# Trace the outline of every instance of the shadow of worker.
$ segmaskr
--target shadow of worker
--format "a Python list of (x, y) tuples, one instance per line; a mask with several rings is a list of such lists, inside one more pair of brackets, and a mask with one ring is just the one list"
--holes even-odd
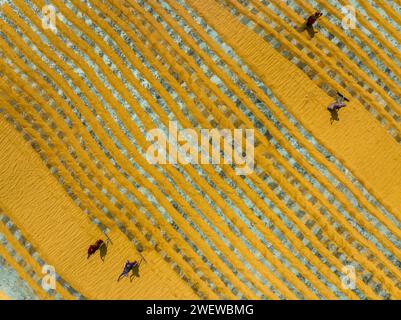
[(331, 116), (330, 119), (330, 124), (333, 124), (334, 121), (339, 121), (338, 110), (336, 109), (328, 109), (330, 108), (326, 109), (329, 111)]
[(313, 26), (308, 26), (305, 22), (303, 25), (298, 28), (297, 27), (298, 32), (303, 33), (301, 32), (307, 31), (308, 34), (310, 38), (313, 38), (318, 31), (315, 30)]
[(101, 261), (102, 260), (104, 263), (105, 259), (105, 258), (108, 252), (108, 248), (107, 244), (103, 243), (99, 249)]
[(131, 269), (130, 282), (132, 282), (134, 278), (139, 278), (140, 276), (139, 272), (139, 268), (140, 264), (137, 264), (136, 266)]

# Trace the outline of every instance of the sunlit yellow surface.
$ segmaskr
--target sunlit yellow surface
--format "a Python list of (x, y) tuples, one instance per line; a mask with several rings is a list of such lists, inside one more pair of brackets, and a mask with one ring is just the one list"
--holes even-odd
[[(36, 98), (43, 109), (56, 119), (55, 123), (86, 167), (82, 168), (69, 153), (64, 140), (55, 138), (50, 148), (41, 136), (9, 101), (16, 100), (46, 134), (53, 135), (53, 129), (35, 113), (29, 104), (12, 92), (1, 96), (0, 102), (8, 114), (33, 136), (48, 159), (77, 195), (98, 219), (112, 230), (108, 234), (112, 242), (103, 263), (97, 255), (87, 259), (86, 252), (88, 245), (105, 236), (71, 198), (34, 149), (4, 117), (0, 116), (0, 208), (16, 225), (46, 263), (55, 267), (57, 273), (78, 292), (88, 299), (164, 299), (239, 298), (226, 281), (210, 268), (152, 204), (111, 164), (76, 118), (72, 130), (26, 82), (22, 88)], [(352, 99), (340, 113), (341, 121), (331, 123), (326, 107), (334, 100), (301, 70), (262, 38), (232, 15), (219, 0), (185, 0), (204, 19), (262, 81), (307, 131), (351, 172), (376, 199), (399, 218), (401, 213), (401, 149), (399, 144), (357, 99)], [(176, 202), (236, 268), (235, 273), (219, 259), (216, 251), (189, 225), (159, 188), (142, 176), (113, 144), (86, 106), (80, 110), (94, 130), (126, 171), (137, 183), (151, 191), (181, 229), (217, 270), (247, 299), (261, 296), (237, 276), (237, 271), (266, 298), (279, 299), (277, 292), (264, 285), (255, 274), (250, 272), (211, 228), (211, 224), (224, 234), (246, 260), (285, 298), (319, 299), (317, 295), (259, 241), (254, 241), (252, 232), (206, 181), (201, 179), (193, 169), (185, 167), (186, 171), (260, 253), (278, 272), (271, 272), (248, 250), (229, 227), (223, 223), (206, 200), (169, 164), (164, 169), (191, 198), (210, 222), (205, 222), (191, 206), (185, 202), (170, 182), (142, 157), (100, 105), (100, 101), (57, 56), (50, 56), (80, 87), (104, 118), (107, 126), (124, 144), (132, 158), (160, 183), (164, 192)], [(277, 152), (263, 136), (256, 136), (260, 142), (255, 149), (256, 164), (285, 190), (316, 224), (322, 227), (324, 235), (347, 257), (356, 260), (393, 299), (401, 299), (399, 284), (401, 271), (387, 260), (383, 252), (353, 229), (348, 220)], [(225, 108), (248, 128), (253, 124), (221, 93), (213, 100), (201, 86), (202, 81), (209, 84), (211, 89), (218, 91), (192, 59), (180, 64), (174, 60), (175, 53), (166, 56), (166, 61), (180, 71), (207, 110), (200, 110), (159, 60), (152, 56), (151, 46), (142, 44), (140, 39), (130, 33), (139, 49), (169, 81), (202, 126), (211, 128), (206, 112), (215, 116), (221, 127), (234, 129), (233, 121), (220, 111)], [(316, 289), (324, 298), (335, 299), (336, 295), (313, 273), (263, 224), (215, 171), (205, 168), (207, 173), (254, 225)], [(342, 289), (341, 277), (308, 251), (300, 239), (286, 229), (286, 225), (276, 216), (250, 187), (225, 166), (223, 170), (235, 184), (289, 240), (294, 247), (349, 299), (358, 299), (355, 292)], [(299, 133), (282, 113), (277, 112), (277, 118), (300, 143), (353, 193), (359, 202), (399, 239), (401, 232), (371, 204), (343, 173), (314, 149), (309, 141)], [(146, 261), (141, 264), (139, 278), (116, 281), (126, 260), (142, 259), (134, 245), (76, 184), (59, 160), (65, 159), (94, 197), (125, 225), (144, 247), (143, 255)], [(344, 209), (399, 259), (399, 249), (373, 226), (362, 219), (361, 215), (351, 202), (297, 152), (293, 151), (292, 156), (343, 205)], [(264, 183), (259, 174), (253, 173), (248, 177), (297, 226), (312, 245), (336, 270), (342, 270), (343, 262), (326, 247)], [(137, 112), (146, 129), (153, 129), (154, 123), (132, 98), (129, 91), (84, 41), (60, 22), (58, 28), (102, 67), (109, 80)], [(97, 41), (102, 50), (114, 61), (127, 79), (138, 89), (160, 116), (160, 120), (165, 126), (170, 118), (124, 66), (117, 55), (85, 24), (60, 3), (59, 10)], [(128, 113), (102, 83), (89, 65), (81, 63), (82, 70), (122, 121), (129, 124), (128, 128), (134, 136), (138, 131)], [(70, 96), (73, 104), (80, 106), (80, 98), (60, 76), (34, 55), (34, 51), (22, 43), (10, 26), (4, 26), (4, 32), (16, 38), (15, 43)], [(305, 200), (304, 193), (290, 183), (290, 174), (297, 178), (302, 189), (306, 189), (322, 203), (344, 229), (350, 233), (351, 241), (342, 237), (326, 218), (321, 215), (318, 207)], [(41, 299), (51, 298), (7, 252), (3, 247), (0, 252)], [(1, 224), (0, 231), (37, 274), (41, 276), (41, 267)], [(163, 232), (149, 221), (119, 190), (115, 180), (139, 198), (142, 206), (148, 209)], [(156, 80), (150, 77), (154, 85), (180, 122), (187, 127), (190, 123), (180, 112), (179, 107)], [(51, 42), (79, 65), (80, 57), (49, 31), (47, 35)], [(297, 40), (312, 48), (325, 41), (320, 34), (310, 40), (308, 34), (292, 30)], [(142, 21), (153, 21), (134, 1), (127, 1), (143, 18), (132, 17), (132, 23), (142, 32)], [(5, 6), (4, 12), (17, 21), (32, 41), (40, 44), (40, 38)], [(76, 137), (77, 132), (82, 135), (91, 153), (103, 162), (100, 169), (84, 151)], [(160, 50), (159, 38), (169, 37), (155, 24), (148, 40)], [(117, 44), (143, 74), (146, 70), (122, 40)], [(381, 298), (369, 285), (359, 280), (357, 287), (367, 298)], [(25, 72), (31, 72), (12, 50), (5, 46), (3, 51)], [(232, 85), (232, 89), (258, 118), (257, 110), (243, 93)], [(20, 1), (15, 1), (38, 28), (42, 22)], [(98, 3), (99, 10), (124, 25), (121, 19), (104, 4)], [(73, 114), (64, 100), (56, 97), (57, 106), (72, 118)], [(184, 278), (161, 256), (163, 251), (181, 268)], [(328, 65), (335, 67), (337, 56), (321, 54), (320, 58)], [(32, 80), (45, 90), (52, 91), (51, 87), (32, 72)], [(115, 199), (111, 200), (89, 178), (93, 174), (99, 185), (112, 193)], [(194, 20), (170, 0), (169, 4), (190, 23)], [(119, 1), (110, 1), (124, 14), (129, 15), (128, 6)], [(325, 81), (336, 90), (344, 89), (321, 71)], [(65, 299), (75, 298), (64, 288), (56, 288), (57, 292)], [(144, 149), (148, 144), (142, 135), (136, 135), (137, 142)], [(158, 243), (159, 252), (146, 239), (149, 233)], [(23, 81), (11, 71), (7, 71), (12, 83)], [(272, 135), (280, 135), (268, 120), (264, 120)], [(279, 143), (292, 151), (290, 144), (284, 138), (277, 138)], [(115, 35), (104, 21), (96, 22), (110, 34)], [(241, 69), (234, 65), (234, 72), (248, 81)], [(193, 69), (192, 78), (186, 77), (184, 67)], [(283, 175), (275, 166), (277, 160), (287, 173)], [(88, 10), (78, 1), (71, 1), (81, 10)], [(181, 49), (171, 40), (168, 44), (177, 52)], [(5, 94), (9, 84), (6, 80), (0, 88)], [(162, 11), (155, 0), (148, 0), (150, 4)], [(364, 247), (369, 254), (353, 245), (353, 241)], [(95, 13), (89, 10), (85, 14), (96, 20)], [(204, 53), (199, 52), (208, 63), (214, 64)], [(400, 124), (383, 116), (398, 129)], [(194, 45), (193, 41), (183, 33), (184, 40)], [(50, 48), (38, 45), (43, 54)], [(136, 219), (141, 228), (132, 223), (131, 216)], [(290, 282), (295, 290), (287, 288), (285, 281)], [(0, 61), (0, 67), (6, 71), (6, 64)], [(190, 265), (180, 253), (192, 260)], [(259, 94), (260, 89), (255, 86), (251, 89)], [(198, 32), (208, 39), (198, 25)], [(105, 176), (104, 171), (109, 172), (113, 179)], [(35, 4), (42, 5), (43, 1), (35, 0)], [(365, 56), (362, 50), (355, 55)], [(350, 75), (342, 74), (348, 81)]]
[(195, 299), (196, 295), (191, 290), (161, 258), (157, 253), (149, 252), (146, 256), (147, 263), (143, 263), (138, 277), (131, 282), (127, 279), (116, 281), (127, 259), (134, 260), (140, 258), (124, 236), (117, 232), (112, 231), (109, 236), (112, 241), (104, 262), (97, 255), (87, 259), (86, 254), (87, 246), (102, 236), (97, 228), (86, 218), (84, 213), (75, 205), (41, 161), (29, 144), (24, 141), (20, 133), (7, 123), (4, 119), (0, 118), (0, 148), (2, 152), (0, 158), (0, 197), (5, 211), (12, 213), (12, 218), (46, 260), (48, 264), (55, 266), (57, 272), (89, 299)]

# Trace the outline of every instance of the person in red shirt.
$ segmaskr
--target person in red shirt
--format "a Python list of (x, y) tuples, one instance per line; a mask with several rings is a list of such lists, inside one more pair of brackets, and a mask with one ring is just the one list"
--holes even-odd
[(94, 245), (90, 245), (88, 249), (88, 258), (92, 255), (104, 245), (105, 245), (104, 241), (100, 239), (99, 240), (98, 239)]
[(312, 15), (307, 18), (306, 24), (306, 28), (313, 28), (313, 26), (316, 22), (322, 15), (322, 13), (318, 11), (316, 12)]

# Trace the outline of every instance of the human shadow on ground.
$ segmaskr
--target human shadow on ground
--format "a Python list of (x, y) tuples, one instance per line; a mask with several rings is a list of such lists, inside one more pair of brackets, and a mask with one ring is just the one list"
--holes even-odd
[(330, 113), (331, 117), (330, 118), (330, 124), (333, 124), (334, 121), (339, 121), (338, 110), (335, 110), (327, 109)]
[(139, 268), (140, 264), (136, 265), (131, 271), (130, 280), (130, 282), (132, 282), (134, 278), (139, 278), (140, 276), (139, 272)]
[(100, 255), (101, 260), (104, 262), (107, 254), (108, 252), (108, 246), (105, 242), (99, 249)]
[(307, 31), (308, 34), (310, 38), (314, 38), (315, 34), (319, 32), (317, 31), (313, 28), (313, 26), (308, 27), (305, 22), (303, 25), (295, 29), (299, 30), (297, 31), (301, 33), (303, 33), (301, 32)]

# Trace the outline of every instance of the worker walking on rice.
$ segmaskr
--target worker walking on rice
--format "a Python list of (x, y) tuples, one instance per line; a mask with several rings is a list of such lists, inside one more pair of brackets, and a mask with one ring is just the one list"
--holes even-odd
[(322, 15), (322, 13), (318, 11), (316, 12), (312, 15), (307, 18), (306, 24), (306, 28), (313, 28), (313, 26)]
[(330, 104), (327, 108), (331, 115), (330, 122), (333, 123), (333, 121), (339, 121), (338, 112), (341, 108), (346, 107), (346, 102), (349, 102), (349, 100), (340, 93), (338, 91), (337, 94), (336, 101)]
[(123, 271), (118, 278), (117, 282), (118, 280), (119, 282), (122, 277), (128, 277), (129, 273), (139, 267), (140, 264), (142, 260), (142, 258), (140, 262), (136, 261), (130, 262), (128, 259), (127, 262), (125, 264)]
[(341, 94), (342, 93), (337, 92), (337, 97), (336, 102), (332, 103), (328, 106), (328, 110), (331, 111), (337, 111), (346, 106), (346, 105), (345, 101), (349, 102), (349, 100)]
[(94, 245), (90, 245), (87, 252), (88, 254), (88, 258), (92, 255), (104, 245), (105, 245), (104, 241), (100, 239), (99, 240), (98, 239)]
[(302, 32), (306, 30), (310, 37), (311, 38), (313, 38), (317, 31), (314, 30), (314, 25), (317, 21), (322, 15), (322, 13), (318, 11), (308, 17), (303, 25), (299, 28), (299, 32)]

